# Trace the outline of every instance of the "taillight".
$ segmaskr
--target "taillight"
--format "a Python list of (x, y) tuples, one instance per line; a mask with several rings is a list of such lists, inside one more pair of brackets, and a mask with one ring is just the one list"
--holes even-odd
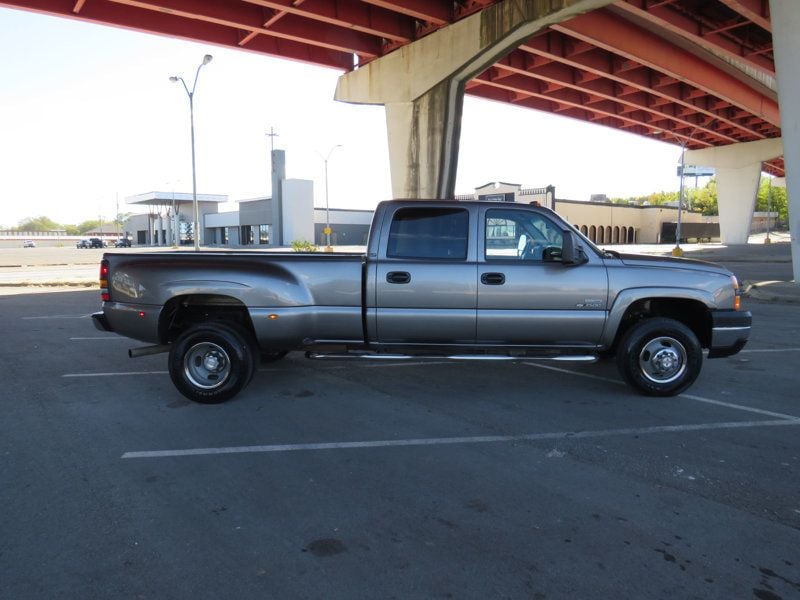
[(109, 301), (110, 297), (108, 287), (108, 278), (109, 268), (107, 260), (103, 259), (100, 264), (99, 283), (101, 294), (101, 301)]
[(741, 307), (741, 290), (739, 285), (738, 280), (735, 275), (731, 275), (731, 279), (735, 294), (734, 299), (734, 305), (733, 309), (738, 311)]

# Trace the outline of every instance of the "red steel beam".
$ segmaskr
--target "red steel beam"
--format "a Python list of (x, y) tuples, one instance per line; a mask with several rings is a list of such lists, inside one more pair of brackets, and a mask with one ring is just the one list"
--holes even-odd
[[(626, 110), (613, 100), (589, 96), (584, 92), (569, 88), (546, 90), (538, 89), (536, 82), (521, 75), (517, 75), (495, 79), (488, 73), (483, 73), (476, 79), (480, 83), (517, 93), (523, 97), (531, 97), (554, 101), (563, 106), (586, 109), (596, 116), (614, 118), (627, 125), (641, 125), (648, 126), (653, 123), (659, 123), (659, 128), (673, 130), (681, 128), (695, 129), (715, 138), (724, 143), (732, 143), (740, 140), (725, 136), (705, 127), (703, 123), (681, 119), (672, 115), (652, 112), (633, 107), (634, 110)], [(680, 127), (670, 126), (670, 121), (677, 123)], [(710, 142), (700, 142), (705, 146), (711, 146)]]
[[(238, 47), (239, 35), (238, 30), (214, 23), (187, 19), (157, 11), (133, 11), (128, 7), (112, 2), (94, 0), (86, 3), (79, 14), (73, 13), (73, 0), (0, 0), (0, 6), (20, 9), (89, 22), (99, 23), (142, 32), (151, 33), (234, 48)], [(332, 50), (276, 37), (261, 36), (256, 45), (248, 45), (248, 50), (294, 60), (346, 70), (352, 69), (352, 53)]]
[[(672, 104), (666, 107), (654, 105), (650, 102), (651, 95), (642, 91), (637, 91), (620, 94), (621, 85), (610, 80), (600, 78), (581, 81), (581, 73), (566, 65), (555, 63), (550, 63), (534, 69), (530, 69), (514, 63), (519, 54), (514, 54), (503, 59), (494, 65), (495, 72), (492, 80), (508, 83), (506, 78), (513, 74), (560, 85), (581, 92), (592, 95), (597, 98), (618, 104), (621, 112), (642, 111), (659, 118), (670, 119), (685, 126), (698, 126), (705, 129), (699, 122), (709, 120), (704, 116), (700, 115), (695, 108), (690, 113), (699, 116), (693, 120), (687, 117)], [(717, 137), (726, 144), (740, 141), (742, 139), (721, 134), (712, 129), (706, 129), (707, 134)], [(743, 126), (738, 133), (750, 139), (761, 139), (765, 136)], [(508, 75), (496, 73), (504, 70)], [(523, 83), (523, 89), (528, 89)]]
[(431, 23), (439, 25), (444, 25), (454, 20), (453, 3), (443, 0), (362, 0), (366, 3), (398, 13), (406, 15), (427, 23)]
[(263, 28), (263, 12), (259, 7), (239, 2), (212, 3), (195, 0), (108, 0), (111, 2), (191, 20), (211, 23), (249, 32), (254, 32), (333, 50), (354, 53), (370, 57), (379, 56), (381, 49), (380, 41), (373, 37), (340, 27), (336, 27), (303, 19), (294, 15), (288, 15), (269, 28)]
[[(480, 85), (469, 90), (470, 95), (501, 102), (514, 104), (525, 107), (596, 124), (624, 130), (647, 137), (652, 137), (659, 128), (652, 124), (628, 122), (623, 122), (616, 116), (605, 115), (594, 112), (585, 107), (571, 106), (556, 100), (533, 97), (519, 98), (514, 92), (486, 85)], [(674, 139), (668, 139), (660, 140), (672, 143), (686, 141), (689, 148), (700, 148), (710, 145), (703, 140), (689, 139), (690, 133), (675, 132)]]
[[(643, 68), (618, 70), (615, 65), (620, 59), (606, 51), (599, 49), (576, 56), (568, 57), (565, 49), (570, 39), (558, 33), (550, 32), (531, 39), (516, 52), (527, 52), (536, 57), (557, 61), (576, 68), (587, 73), (611, 80), (633, 89), (649, 93), (655, 97), (652, 101), (654, 106), (672, 103), (690, 108), (733, 128), (744, 128), (740, 124), (728, 117), (726, 109), (731, 104), (714, 98), (690, 99), (682, 91), (686, 86), (679, 84), (664, 88), (657, 87), (649, 70)], [(757, 138), (765, 137), (763, 133), (751, 131)]]
[(734, 77), (704, 61), (693, 54), (669, 43), (634, 25), (615, 18), (610, 12), (598, 10), (552, 26), (553, 29), (643, 64), (655, 70), (702, 89), (762, 118), (775, 125), (781, 124), (778, 103), (744, 84)]
[(415, 25), (413, 19), (407, 16), (354, 0), (342, 0), (308, 1), (299, 4), (296, 0), (245, 0), (243, 1), (284, 13), (288, 13), (340, 27), (348, 28), (396, 42), (408, 42), (415, 38)]
[(747, 19), (767, 31), (772, 31), (768, 0), (719, 0), (720, 2)]
[(648, 4), (648, 0), (620, 0), (612, 6), (612, 12), (621, 16), (628, 15), (634, 16), (684, 38), (708, 50), (717, 50), (730, 57), (745, 61), (758, 68), (774, 75), (775, 71), (774, 61), (770, 58), (759, 55), (751, 55), (752, 48), (747, 48), (723, 35), (709, 32), (702, 25), (695, 20), (666, 6)]

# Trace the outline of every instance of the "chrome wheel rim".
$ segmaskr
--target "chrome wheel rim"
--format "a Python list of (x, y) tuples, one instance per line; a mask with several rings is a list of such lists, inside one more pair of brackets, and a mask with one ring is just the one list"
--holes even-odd
[(651, 382), (661, 384), (673, 382), (686, 371), (687, 355), (685, 348), (679, 341), (671, 337), (663, 336), (652, 339), (642, 349), (639, 356), (639, 364), (641, 372)]
[(187, 380), (197, 387), (208, 390), (217, 388), (226, 382), (231, 372), (231, 366), (229, 356), (221, 346), (210, 342), (201, 342), (191, 347), (185, 355), (184, 360), (184, 374)]

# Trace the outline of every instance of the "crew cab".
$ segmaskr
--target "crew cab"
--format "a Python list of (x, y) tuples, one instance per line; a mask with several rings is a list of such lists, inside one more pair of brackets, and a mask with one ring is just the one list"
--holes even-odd
[(97, 327), (153, 345), (128, 351), (131, 356), (168, 351), (168, 371), (179, 392), (200, 403), (222, 402), (238, 394), (253, 377), (258, 359), (276, 360), (293, 350), (305, 351), (310, 358), (388, 359), (446, 357), (456, 360), (538, 360), (591, 361), (615, 355), (622, 379), (645, 395), (671, 396), (686, 390), (700, 374), (704, 347), (710, 359), (735, 354), (746, 344), (751, 328), (751, 313), (740, 310), (740, 291), (735, 275), (719, 265), (694, 260), (621, 254), (599, 248), (553, 211), (537, 206), (509, 203), (404, 200), (381, 202), (375, 212), (365, 253), (287, 253), (220, 251), (105, 254), (101, 263), (102, 311), (92, 315)]

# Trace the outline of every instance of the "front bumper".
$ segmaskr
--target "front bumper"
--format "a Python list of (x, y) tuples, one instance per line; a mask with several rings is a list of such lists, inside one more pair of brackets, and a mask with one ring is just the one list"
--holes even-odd
[(746, 344), (750, 334), (752, 322), (752, 314), (748, 311), (721, 310), (712, 312), (712, 329), (711, 342), (708, 355), (709, 358), (727, 357), (738, 353)]

